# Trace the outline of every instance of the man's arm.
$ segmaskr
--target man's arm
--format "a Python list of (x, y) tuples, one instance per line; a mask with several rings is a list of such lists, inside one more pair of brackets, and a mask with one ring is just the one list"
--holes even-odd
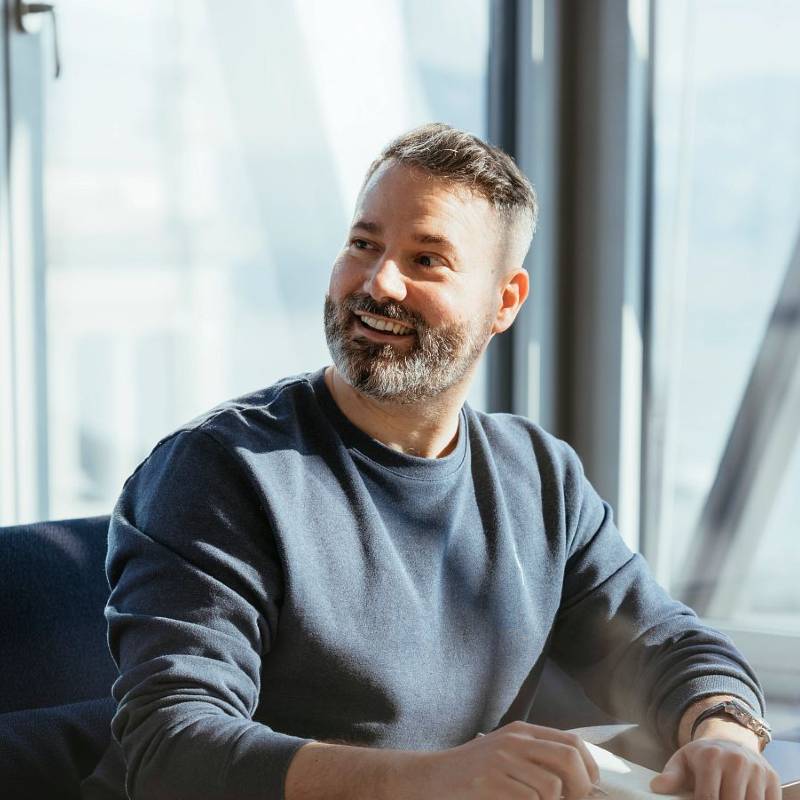
[(127, 768), (126, 787), (130, 797), (152, 800), (216, 800), (281, 797), (285, 771), (295, 751), (309, 740), (283, 734), (252, 720), (261, 695), (261, 655), (271, 649), (283, 587), (279, 559), (259, 499), (243, 471), (222, 445), (202, 431), (182, 432), (162, 442), (127, 483), (112, 516), (106, 567), (111, 591), (106, 611), (109, 627), (109, 646), (121, 673), (112, 690), (119, 706), (111, 728), (123, 751)]
[(702, 721), (695, 731), (694, 739), (690, 738), (695, 721), (703, 711), (724, 700), (737, 699), (729, 696), (719, 695), (702, 699), (688, 708), (682, 716), (678, 736), (679, 748), (666, 764), (663, 772), (650, 783), (654, 792), (673, 794), (692, 789), (694, 797), (712, 800), (740, 800), (745, 797), (749, 800), (780, 800), (780, 788), (777, 774), (760, 754), (761, 744), (755, 733), (724, 717), (713, 717)]
[[(443, 800), (493, 800), (499, 797), (529, 797), (531, 787), (543, 798), (585, 798), (598, 778), (597, 769), (581, 742), (568, 734), (519, 722), (450, 750), (433, 753), (417, 753), (310, 743), (299, 750), (290, 764), (285, 785), (285, 800), (428, 800), (431, 796)], [(682, 715), (679, 750), (652, 784), (654, 792), (675, 793), (692, 790), (695, 798), (733, 800), (780, 800), (778, 778), (760, 755), (756, 735), (735, 723), (714, 717), (700, 724), (693, 743), (687, 738), (698, 713), (729, 696), (714, 696), (696, 702)], [(561, 745), (561, 751), (553, 754), (552, 745)]]
[(704, 623), (690, 608), (672, 598), (655, 580), (645, 560), (626, 546), (614, 523), (610, 507), (602, 501), (586, 479), (577, 456), (564, 445), (567, 456), (564, 465), (563, 490), (565, 501), (567, 552), (560, 609), (554, 625), (550, 656), (581, 684), (592, 701), (621, 720), (640, 723), (658, 736), (666, 747), (675, 749), (683, 711), (708, 695), (732, 695), (756, 709), (763, 709), (763, 694), (750, 666), (728, 637)]
[[(721, 717), (713, 717), (702, 722), (695, 733), (694, 740), (712, 738), (723, 739), (737, 743), (757, 753), (761, 751), (760, 741), (756, 734), (732, 720)], [(726, 695), (717, 695), (704, 698), (691, 705), (682, 715), (678, 732), (678, 744), (680, 748), (692, 741), (691, 732), (695, 721), (702, 712), (723, 701), (740, 699)]]
[(616, 530), (609, 509), (586, 480), (575, 456), (566, 459), (564, 485), (567, 525), (567, 559), (561, 605), (553, 635), (551, 655), (583, 685), (592, 700), (621, 719), (641, 723), (657, 734), (665, 746), (676, 751), (652, 789), (672, 793), (690, 790), (702, 800), (778, 800), (777, 779), (760, 753), (755, 736), (732, 721), (716, 718), (702, 721), (690, 743), (690, 733), (697, 715), (721, 698), (735, 698), (763, 714), (763, 694), (750, 666), (728, 637), (704, 623), (691, 609), (673, 599), (656, 583), (641, 555), (630, 553)]
[(369, 798), (373, 800), (393, 800), (398, 797), (412, 800), (419, 796), (419, 787), (424, 783), (426, 770), (425, 755), (406, 751), (373, 749), (313, 742), (299, 749), (290, 763), (285, 782), (285, 800), (329, 800)]
[(573, 800), (586, 797), (599, 777), (598, 769), (584, 743), (576, 735), (522, 722), (514, 722), (487, 735), (478, 737), (460, 746), (437, 752), (414, 752), (381, 750), (316, 743), (307, 744), (297, 752), (289, 766), (285, 786), (285, 800), (460, 800), (521, 800), (535, 796), (547, 800), (562, 798)]

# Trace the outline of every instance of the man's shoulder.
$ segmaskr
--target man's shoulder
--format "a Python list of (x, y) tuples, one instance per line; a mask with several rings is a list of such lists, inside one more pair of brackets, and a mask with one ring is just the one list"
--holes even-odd
[(468, 409), (473, 454), (485, 453), (484, 457), (494, 464), (500, 478), (510, 478), (519, 483), (540, 486), (543, 495), (561, 497), (566, 495), (578, 497), (585, 480), (583, 465), (575, 450), (565, 441), (554, 435), (532, 420), (521, 415), (506, 413), (487, 413)]
[(172, 435), (183, 432), (198, 431), (212, 435), (240, 434), (254, 426), (286, 431), (286, 422), (304, 413), (304, 407), (314, 402), (314, 384), (320, 376), (320, 371), (301, 373), (283, 378), (268, 386), (225, 401), (188, 421), (175, 430)]
[(309, 425), (309, 420), (319, 413), (316, 401), (314, 383), (321, 377), (321, 370), (289, 376), (261, 389), (241, 395), (221, 403), (172, 430), (157, 441), (147, 457), (137, 470), (159, 453), (163, 457), (173, 457), (177, 454), (189, 454), (207, 460), (211, 450), (228, 453), (228, 458), (238, 459), (243, 453), (285, 449), (295, 447)]
[(567, 442), (551, 433), (534, 421), (522, 415), (507, 413), (486, 413), (467, 407), (467, 412), (470, 418), (471, 427), (479, 431), (493, 452), (501, 452), (516, 457), (533, 457), (538, 460), (544, 458), (554, 463), (579, 467), (580, 461), (574, 450)]

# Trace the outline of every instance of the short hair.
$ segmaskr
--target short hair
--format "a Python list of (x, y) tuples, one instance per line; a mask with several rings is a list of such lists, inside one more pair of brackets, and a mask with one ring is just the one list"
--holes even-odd
[(489, 201), (501, 219), (520, 241), (521, 253), (519, 258), (524, 258), (534, 233), (538, 215), (538, 205), (534, 187), (510, 156), (499, 148), (488, 144), (474, 135), (442, 123), (429, 123), (403, 134), (388, 144), (370, 166), (364, 180), (365, 186), (380, 166), (389, 161), (421, 169), (445, 181), (464, 186)]

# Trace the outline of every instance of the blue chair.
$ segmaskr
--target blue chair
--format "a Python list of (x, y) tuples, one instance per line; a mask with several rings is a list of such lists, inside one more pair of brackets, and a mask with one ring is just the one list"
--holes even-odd
[(103, 611), (109, 592), (104, 569), (109, 520), (108, 516), (0, 528), (0, 795), (11, 800), (50, 798), (56, 800), (79, 797), (79, 782), (93, 770), (110, 741), (110, 723), (115, 707), (110, 690), (118, 672), (108, 651)]

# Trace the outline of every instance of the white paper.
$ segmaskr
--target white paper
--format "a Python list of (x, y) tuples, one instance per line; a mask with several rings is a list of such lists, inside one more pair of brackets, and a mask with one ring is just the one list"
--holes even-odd
[(684, 800), (688, 795), (679, 796), (654, 793), (650, 789), (650, 782), (658, 773), (628, 761), (611, 753), (592, 741), (602, 743), (612, 738), (627, 726), (598, 726), (589, 728), (576, 729), (572, 732), (582, 736), (599, 768), (600, 773), (599, 788), (606, 792), (608, 800)]
[(598, 765), (600, 772), (600, 780), (597, 785), (607, 793), (609, 800), (677, 800), (677, 796), (672, 795), (658, 794), (650, 791), (650, 782), (658, 773), (645, 768), (618, 757), (594, 744), (587, 742), (587, 747)]

